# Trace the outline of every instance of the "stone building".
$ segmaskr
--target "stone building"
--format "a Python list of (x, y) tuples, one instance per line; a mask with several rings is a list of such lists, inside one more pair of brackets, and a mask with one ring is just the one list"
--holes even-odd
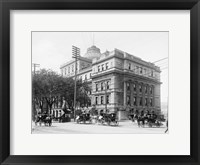
[[(108, 51), (101, 53), (99, 48), (93, 46), (89, 48), (84, 56), (81, 56), (77, 63), (77, 77), (83, 81), (87, 81), (91, 89), (90, 98), (91, 96), (91, 105), (95, 107), (98, 111), (105, 110), (109, 112), (114, 112), (118, 113), (119, 119), (123, 119), (127, 118), (128, 111), (132, 109), (142, 111), (140, 110), (145, 110), (154, 111), (159, 114), (161, 110), (160, 99), (160, 84), (161, 86), (160, 77), (160, 68), (154, 65), (153, 63), (147, 62), (133, 55), (127, 53), (123, 51), (116, 49), (112, 51)], [(74, 77), (75, 61), (73, 60), (64, 64), (60, 67), (62, 75), (68, 77)]]

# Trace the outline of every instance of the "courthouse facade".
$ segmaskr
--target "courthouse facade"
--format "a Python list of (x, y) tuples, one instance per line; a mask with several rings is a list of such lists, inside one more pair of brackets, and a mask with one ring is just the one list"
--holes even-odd
[[(144, 110), (155, 111), (158, 115), (161, 111), (160, 88), (161, 83), (160, 80), (160, 68), (156, 66), (153, 63), (147, 62), (133, 55), (127, 53), (123, 51), (116, 49), (112, 51), (108, 51), (101, 53), (100, 49), (95, 46), (88, 48), (85, 56), (81, 56), (77, 63), (77, 77), (83, 81), (87, 81), (91, 88), (91, 92), (89, 93), (91, 100), (91, 106), (95, 107), (98, 111), (105, 110), (109, 112), (114, 112), (118, 113), (119, 119), (123, 119), (127, 118), (128, 111), (132, 109), (142, 111), (140, 110)], [(60, 67), (62, 75), (66, 77), (74, 77), (75, 73), (75, 61), (73, 60), (64, 64)]]

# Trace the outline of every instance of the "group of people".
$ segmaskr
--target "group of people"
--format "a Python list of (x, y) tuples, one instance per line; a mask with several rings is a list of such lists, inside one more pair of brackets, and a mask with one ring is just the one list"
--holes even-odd
[(130, 110), (129, 118), (133, 121), (137, 120), (136, 121), (138, 122), (139, 126), (141, 122), (143, 126), (145, 123), (145, 121), (153, 123), (155, 123), (158, 117), (156, 113), (153, 111), (151, 111), (151, 112), (147, 110), (145, 111), (146, 110), (141, 110), (140, 112), (137, 110), (133, 111), (135, 110), (133, 109)]

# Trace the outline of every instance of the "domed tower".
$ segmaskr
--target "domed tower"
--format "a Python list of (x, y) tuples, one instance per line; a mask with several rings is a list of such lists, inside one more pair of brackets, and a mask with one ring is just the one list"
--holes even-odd
[(87, 53), (83, 56), (86, 58), (93, 60), (95, 58), (97, 58), (101, 56), (101, 53), (99, 48), (98, 48), (94, 45), (90, 47), (87, 49)]

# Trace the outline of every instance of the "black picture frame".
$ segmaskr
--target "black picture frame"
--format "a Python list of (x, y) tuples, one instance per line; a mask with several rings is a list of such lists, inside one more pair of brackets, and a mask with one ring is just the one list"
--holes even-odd
[[(200, 32), (200, 4), (198, 0), (0, 0), (0, 74), (0, 160), (1, 164), (79, 164), (156, 164), (190, 164), (195, 165), (200, 164), (200, 144), (198, 140), (200, 137), (200, 132), (199, 128), (200, 124), (200, 118), (198, 98), (200, 93), (199, 87), (200, 75), (199, 77), (200, 65), (199, 51), (200, 45), (199, 46)], [(191, 115), (190, 122), (190, 136), (191, 140), (190, 144), (191, 154), (190, 156), (179, 155), (155, 156), (108, 156), (104, 155), (94, 156), (87, 156), (83, 155), (79, 156), (50, 156), (44, 155), (40, 156), (10, 155), (10, 14), (10, 10), (51, 10), (69, 10), (78, 9), (85, 10), (83, 9), (107, 10), (109, 9), (114, 10), (118, 9), (119, 10), (190, 10), (190, 26), (191, 30), (190, 35), (191, 43), (190, 47), (191, 47), (190, 57), (191, 61), (190, 68), (191, 69), (190, 76), (191, 74), (190, 82), (191, 98), (190, 100), (191, 104), (190, 109)]]

